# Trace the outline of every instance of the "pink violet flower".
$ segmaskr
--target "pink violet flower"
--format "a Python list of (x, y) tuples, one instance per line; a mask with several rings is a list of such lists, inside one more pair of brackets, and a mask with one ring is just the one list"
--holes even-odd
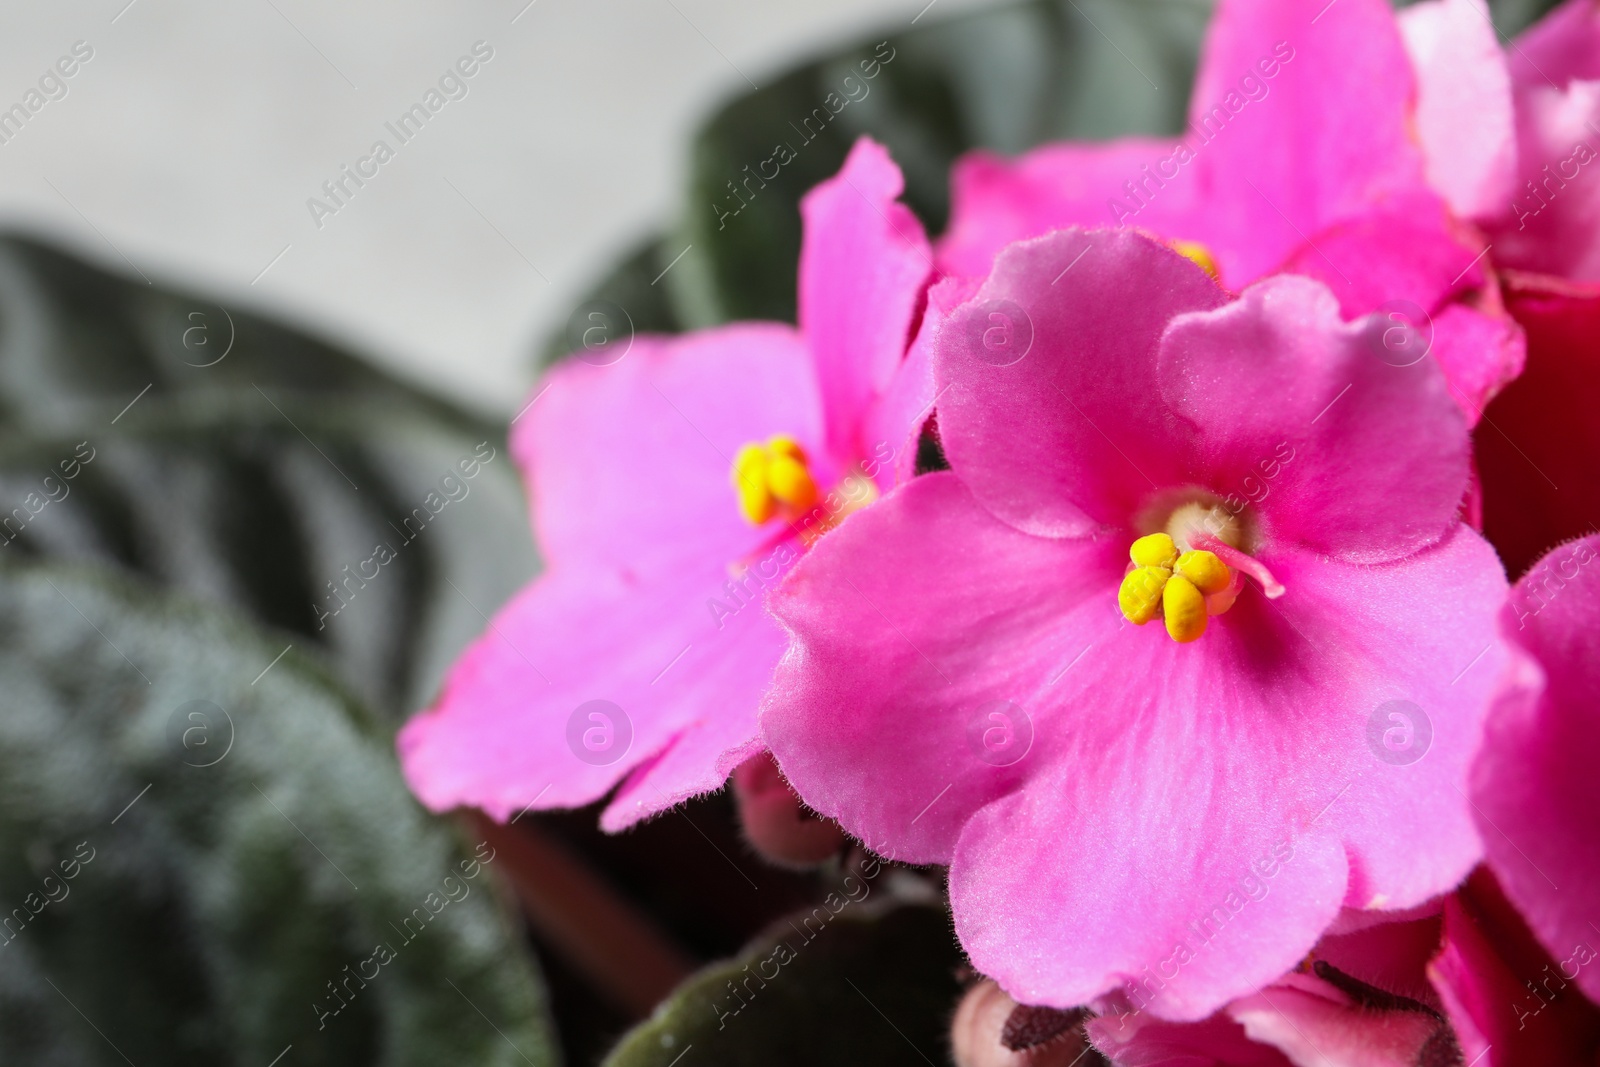
[(1502, 50), (1482, 0), (1429, 0), (1400, 15), (1419, 76), (1419, 137), (1427, 155), (1429, 172), (1443, 184), (1457, 212), (1482, 226), (1497, 262), (1504, 267), (1555, 275), (1575, 282), (1600, 282), (1600, 7), (1591, 0), (1567, 0)]
[(983, 277), (998, 250), (1015, 241), (1071, 226), (1139, 228), (1197, 259), (1233, 291), (1274, 272), (1317, 277), (1335, 293), (1347, 320), (1381, 310), (1391, 317), (1390, 358), (1398, 363), (1432, 349), (1469, 418), (1520, 368), (1521, 334), (1503, 312), (1492, 274), (1480, 258), (1486, 242), (1458, 219), (1431, 184), (1416, 128), (1432, 114), (1418, 114), (1415, 77), (1390, 6), (1383, 0), (1343, 0), (1333, 5), (1286, 3), (1279, 0), (1222, 0), (1207, 37), (1191, 99), (1188, 127), (1179, 138), (1127, 137), (1105, 143), (1051, 143), (1009, 161), (980, 150), (961, 159), (952, 173), (952, 220), (936, 251), (941, 270), (958, 276)]
[(927, 413), (926, 376), (903, 359), (923, 298), (932, 255), (920, 224), (901, 203), (902, 175), (881, 146), (862, 138), (837, 176), (806, 195), (799, 289), (800, 329), (768, 323), (737, 324), (672, 338), (639, 336), (621, 361), (604, 367), (571, 359), (552, 370), (513, 428), (512, 451), (529, 479), (534, 525), (547, 570), (504, 607), (452, 668), (434, 706), (409, 721), (397, 740), (403, 769), (416, 795), (432, 810), (474, 805), (501, 821), (524, 809), (579, 806), (622, 786), (602, 815), (602, 826), (614, 831), (723, 784), (736, 765), (761, 753), (756, 709), (786, 639), (760, 605), (763, 592), (820, 534), (894, 485), (897, 471), (910, 471), (920, 416)]
[(1566, 961), (1573, 971), (1562, 976), (1600, 1002), (1600, 812), (1595, 783), (1600, 751), (1600, 534), (1558, 546), (1515, 585), (1501, 617), (1503, 630), (1517, 652), (1518, 675), (1488, 717), (1484, 745), (1474, 768), (1471, 791), (1489, 866), (1540, 942), (1557, 961)]
[[(1457, 514), (1468, 483), (1466, 422), (1433, 360), (1397, 367), (1375, 354), (1374, 322), (1343, 323), (1335, 296), (1314, 280), (1278, 275), (1230, 296), (1189, 260), (1132, 231), (1065, 231), (1006, 248), (974, 297), (945, 315), (935, 290), (928, 315), (942, 439), (952, 469), (915, 477), (816, 545), (768, 601), (792, 637), (762, 713), (764, 738), (805, 802), (897, 860), (948, 865), (955, 927), (975, 966), (1022, 1003), (1069, 1008), (1121, 990), (1141, 1009), (1172, 1020), (1197, 1020), (1292, 969), (1344, 907), (1407, 909), (1450, 889), (1482, 852), (1463, 791), (1485, 710), (1507, 659), (1494, 625), (1507, 585), (1494, 554)], [(1186, 592), (1177, 642), (1118, 613), (1134, 540), (1166, 527), (1182, 550), (1204, 536), (1231, 569), (1232, 609), (1197, 620)]]

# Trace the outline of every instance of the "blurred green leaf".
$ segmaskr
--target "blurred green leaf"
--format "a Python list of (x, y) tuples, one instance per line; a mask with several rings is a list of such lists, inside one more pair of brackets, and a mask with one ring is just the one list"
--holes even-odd
[[(688, 981), (645, 1022), (628, 1034), (605, 1061), (606, 1067), (693, 1067), (711, 1063), (724, 1067), (781, 1067), (823, 1064), (926, 1065), (948, 1063), (948, 1026), (961, 992), (956, 972), (961, 962), (944, 908), (894, 898), (890, 885), (855, 882), (857, 896), (868, 885), (869, 894), (856, 903), (842, 892), (778, 925), (734, 959), (709, 966)], [(911, 876), (887, 871), (879, 882)]]
[[(359, 695), (395, 723), (427, 701), (451, 659), (535, 568), (521, 486), (504, 444), (504, 428), (475, 419), (303, 334), (200, 297), (118, 278), (24, 239), (0, 239), (0, 554), (95, 562), (238, 609), (295, 637), (300, 648), (326, 652)], [(456, 465), (492, 455), (467, 479)], [(379, 544), (395, 557), (388, 563), (371, 562)], [(71, 466), (77, 453), (93, 460)]]
[(493, 862), (420, 811), (397, 773), (387, 735), (316, 662), (222, 613), (80, 568), (12, 564), (0, 568), (0, 838), (0, 1059), (7, 1064), (191, 1064), (284, 1065), (544, 1065), (556, 1062), (542, 994), (491, 887)]

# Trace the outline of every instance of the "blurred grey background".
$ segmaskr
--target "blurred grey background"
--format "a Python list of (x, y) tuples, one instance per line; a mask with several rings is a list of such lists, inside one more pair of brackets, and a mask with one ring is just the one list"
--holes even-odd
[[(412, 0), (77, 0), (30, 4), (8, 0), (0, 36), (0, 223), (50, 235), (113, 269), (205, 288), (241, 306), (285, 314), (487, 414), (510, 415), (532, 378), (532, 350), (546, 332), (561, 325), (594, 276), (644, 234), (668, 224), (683, 187), (690, 130), (718, 103), (821, 49), (992, 3), (979, 0), (478, 0), (426, 4)], [(417, 103), (439, 108), (403, 143), (387, 128)], [(439, 82), (481, 40), (471, 77)], [(362, 163), (380, 138), (395, 151), (392, 159)], [(342, 169), (377, 171), (359, 187)], [(322, 186), (343, 179), (342, 207)], [(337, 211), (312, 210), (312, 197)]]

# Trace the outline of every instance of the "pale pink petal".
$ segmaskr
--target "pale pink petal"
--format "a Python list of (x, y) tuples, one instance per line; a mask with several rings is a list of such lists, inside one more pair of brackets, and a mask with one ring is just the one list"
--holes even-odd
[[(1502, 619), (1507, 636), (1525, 652), (1522, 673), (1491, 714), (1484, 748), (1473, 775), (1472, 791), (1491, 868), (1546, 949), (1558, 959), (1566, 959), (1580, 946), (1600, 947), (1600, 804), (1596, 804), (1595, 775), (1600, 759), (1600, 601), (1600, 539), (1600, 534), (1557, 547), (1516, 584)], [(1574, 980), (1590, 997), (1600, 1000), (1600, 965), (1580, 968)]]
[(1581, 281), (1600, 281), (1600, 80), (1575, 81), (1560, 90), (1540, 79), (1517, 86), (1519, 180), (1506, 213), (1489, 226), (1497, 261), (1506, 266), (1554, 274)]
[(1159, 338), (1174, 314), (1216, 308), (1228, 298), (1196, 264), (1140, 234), (1125, 230), (1064, 231), (1007, 247), (977, 294), (943, 322), (938, 339), (939, 420), (947, 457), (985, 506), (1020, 529), (1049, 536), (1089, 533), (1103, 523), (1124, 523), (1153, 488), (1183, 484), (1181, 434), (1162, 406), (1154, 352)]
[(1417, 76), (1416, 130), (1425, 155), (1427, 179), (1460, 218), (1479, 218), (1501, 214), (1510, 198), (1516, 175), (1516, 140), (1509, 69), (1486, 5), (1480, 0), (1427, 0), (1400, 11), (1400, 28)]
[(826, 465), (816, 374), (795, 331), (777, 324), (740, 324), (674, 338), (640, 335), (619, 363), (598, 367), (573, 359), (556, 366), (513, 424), (511, 448), (529, 480), (536, 536), (548, 567), (600, 565), (645, 576), (676, 568), (685, 556), (730, 563), (755, 550), (773, 531), (753, 528), (742, 518), (730, 479), (732, 459), (741, 445), (785, 432)]
[(1161, 344), (1161, 393), (1175, 412), (1195, 425), (1186, 481), (1254, 500), (1261, 539), (1301, 544), (1351, 561), (1374, 562), (1400, 557), (1441, 538), (1453, 527), (1467, 483), (1469, 445), (1465, 421), (1435, 360), (1397, 358), (1382, 342), (1390, 323), (1379, 317), (1345, 325), (1331, 293), (1317, 283), (1295, 276), (1278, 276), (1253, 285), (1225, 308), (1177, 317)]
[(804, 233), (799, 269), (799, 326), (814, 356), (823, 397), (829, 446), (840, 457), (867, 456), (875, 442), (861, 440), (862, 422), (870, 403), (887, 389), (910, 342), (913, 321), (933, 265), (930, 246), (920, 222), (898, 199), (903, 189), (902, 174), (883, 147), (865, 136), (857, 141), (838, 175), (814, 187), (801, 202)]

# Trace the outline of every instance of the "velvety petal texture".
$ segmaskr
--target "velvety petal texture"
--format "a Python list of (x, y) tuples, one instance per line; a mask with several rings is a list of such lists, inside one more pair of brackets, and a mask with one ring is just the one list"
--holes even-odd
[[(756, 732), (755, 708), (784, 642), (759, 605), (762, 592), (798, 554), (791, 545), (770, 546), (771, 531), (751, 526), (740, 516), (729, 480), (730, 457), (746, 442), (785, 432), (821, 454), (822, 429), (815, 377), (804, 349), (794, 332), (779, 326), (736, 326), (675, 339), (637, 338), (626, 359), (614, 366), (561, 365), (515, 429), (514, 448), (529, 474), (549, 570), (503, 608), (453, 668), (434, 708), (410, 721), (398, 739), (402, 763), (416, 795), (434, 810), (473, 805), (502, 820), (526, 806), (577, 806), (606, 795), (624, 772), (642, 768), (613, 806), (625, 823), (717, 786), (748, 753)], [(750, 571), (737, 579), (729, 564), (750, 560)]]
[[(1062, 232), (1007, 248), (977, 295), (935, 324), (940, 427), (952, 470), (916, 478), (829, 536), (795, 567), (770, 603), (793, 637), (762, 715), (764, 734), (788, 777), (806, 801), (888, 856), (948, 864), (956, 928), (975, 965), (1022, 1002), (1070, 1008), (1119, 989), (1158, 1017), (1197, 1020), (1291, 969), (1345, 907), (1391, 909), (1419, 905), (1464, 877), (1482, 851), (1464, 796), (1468, 764), (1506, 658), (1494, 625), (1506, 582), (1489, 547), (1455, 518), (1466, 483), (1466, 429), (1435, 365), (1392, 366), (1373, 356), (1362, 325), (1344, 323), (1328, 290), (1304, 279), (1272, 278), (1230, 301), (1197, 266), (1130, 231)], [(1156, 511), (1194, 498), (1237, 501), (1251, 551), (1289, 591), (1271, 602), (1254, 585), (1192, 645), (1126, 622), (1116, 604), (1130, 544)], [(1392, 730), (1427, 739), (1420, 758), (1393, 754)], [(1002, 324), (1013, 347), (990, 345)]]
[[(1542, 944), (1558, 960), (1580, 955), (1600, 956), (1600, 804), (1596, 804), (1595, 771), (1600, 762), (1600, 535), (1556, 547), (1515, 586), (1501, 620), (1508, 636), (1524, 654), (1519, 679), (1495, 707), (1473, 775), (1472, 794), (1491, 868)], [(1600, 1001), (1600, 961), (1567, 976), (1591, 997)]]

